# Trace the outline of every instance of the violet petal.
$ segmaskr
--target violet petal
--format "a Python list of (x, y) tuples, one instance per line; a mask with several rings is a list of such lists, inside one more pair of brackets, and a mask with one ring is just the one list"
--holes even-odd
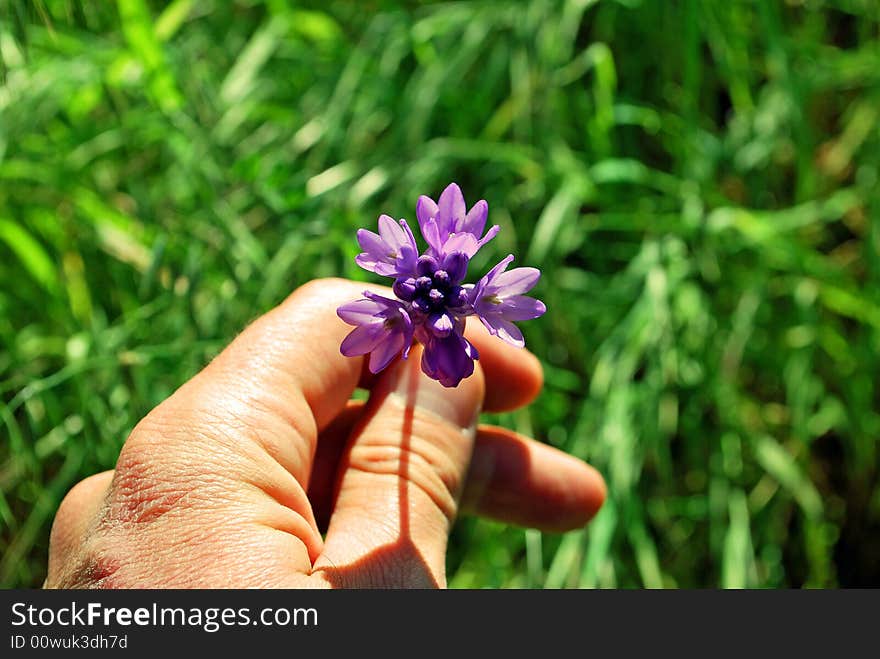
[[(481, 248), (487, 243), (493, 239), (500, 231), (500, 225), (493, 225), (486, 233), (477, 243), (477, 249)], [(474, 234), (475, 236), (480, 234)]]
[(396, 356), (404, 346), (404, 342), (406, 338), (403, 332), (395, 331), (390, 334), (387, 334), (384, 340), (379, 343), (371, 352), (369, 363), (369, 370), (374, 374), (383, 370)]
[(437, 216), (438, 226), (443, 237), (455, 231), (455, 227), (464, 220), (466, 213), (466, 207), (464, 198), (458, 185), (454, 183), (450, 183), (443, 191), (438, 201), (438, 212)]
[(430, 248), (438, 255), (442, 253), (446, 235), (441, 236), (441, 232), (436, 218), (430, 218), (422, 228), (423, 235)]
[(466, 277), (469, 260), (465, 252), (455, 251), (446, 255), (443, 260), (441, 265), (442, 269), (448, 273), (450, 281), (454, 284), (460, 283)]
[(416, 214), (418, 223), (423, 236), (425, 233), (425, 227), (428, 221), (437, 216), (439, 209), (436, 203), (430, 198), (422, 194), (418, 199), (416, 207)]
[(365, 254), (369, 254), (377, 260), (390, 256), (387, 245), (380, 235), (366, 229), (358, 229), (356, 236), (359, 245)]
[(453, 330), (453, 321), (449, 314), (445, 313), (440, 313), (438, 314), (433, 314), (427, 319), (428, 326), (435, 337), (444, 338), (448, 336)]
[(468, 212), (461, 224), (456, 230), (467, 232), (479, 237), (483, 233), (488, 215), (488, 203), (484, 200), (479, 200)]
[(425, 347), (422, 358), (422, 368), (425, 373), (447, 387), (457, 386), (461, 380), (472, 375), (474, 368), (474, 363), (471, 355), (471, 346), (468, 341), (456, 333), (452, 333), (446, 338), (435, 338), (429, 341)]
[(399, 311), (403, 309), (403, 305), (397, 300), (390, 298), (368, 291), (364, 291), (363, 294), (366, 298), (382, 305), (387, 309), (392, 309)]
[(483, 280), (491, 282), (501, 273), (505, 271), (507, 267), (514, 259), (514, 255), (510, 254), (497, 264), (484, 276)]
[(546, 312), (546, 306), (542, 301), (525, 295), (516, 295), (504, 298), (498, 308), (500, 313), (505, 320), (514, 321), (521, 321), (534, 319), (542, 315)]
[(411, 277), (407, 278), (400, 278), (396, 279), (392, 287), (394, 294), (400, 299), (406, 301), (412, 301), (416, 293), (416, 285), (415, 280)]
[(416, 266), (418, 274), (422, 277), (428, 277), (432, 276), (439, 266), (439, 262), (432, 256), (427, 254), (418, 257)]
[(337, 315), (345, 322), (351, 325), (362, 325), (374, 322), (374, 317), (386, 308), (386, 306), (369, 299), (360, 299), (342, 305), (337, 308)]
[(382, 276), (395, 276), (399, 273), (396, 266), (389, 263), (378, 261), (368, 254), (363, 253), (356, 256), (355, 260), (358, 265), (365, 270), (373, 272)]
[(480, 315), (479, 317), (490, 333), (497, 336), (503, 340), (516, 347), (522, 348), (525, 344), (524, 338), (521, 332), (513, 323), (506, 320), (499, 314), (491, 314), (487, 315)]
[(393, 249), (392, 254), (397, 255), (400, 247), (408, 242), (406, 233), (398, 223), (388, 215), (382, 214), (378, 220), (379, 235), (389, 248)]
[(443, 245), (443, 253), (447, 254), (458, 251), (463, 253), (470, 259), (480, 248), (479, 242), (475, 236), (469, 233), (464, 232), (453, 234), (447, 239)]
[(407, 244), (411, 246), (415, 250), (417, 255), (418, 250), (417, 243), (411, 229), (405, 219), (402, 219), (398, 222), (403, 229), (407, 237)]
[(541, 272), (537, 268), (525, 267), (521, 267), (499, 274), (491, 284), (491, 288), (505, 297), (522, 294), (528, 291), (535, 286), (540, 277)]
[(344, 355), (349, 357), (362, 355), (372, 351), (386, 338), (387, 333), (381, 322), (358, 326), (347, 335), (340, 346), (340, 352)]

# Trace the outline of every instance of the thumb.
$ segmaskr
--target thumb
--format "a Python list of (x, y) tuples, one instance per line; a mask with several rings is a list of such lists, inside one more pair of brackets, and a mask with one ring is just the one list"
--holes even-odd
[(399, 363), (376, 382), (362, 422), (354, 429), (340, 466), (337, 496), (323, 552), (313, 567), (335, 587), (445, 587), (445, 554), (450, 527), (455, 517), (473, 448), (475, 430), (484, 395), (484, 378), (478, 363), (472, 376), (450, 389), (422, 374), (419, 364), (422, 350), (415, 346), (408, 360)]

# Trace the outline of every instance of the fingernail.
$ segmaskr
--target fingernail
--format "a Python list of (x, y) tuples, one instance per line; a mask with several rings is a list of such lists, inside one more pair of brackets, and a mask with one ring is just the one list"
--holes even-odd
[(421, 347), (414, 347), (408, 359), (399, 363), (393, 373), (389, 373), (389, 394), (395, 397), (405, 406), (427, 411), (455, 425), (472, 434), (475, 430), (483, 402), (484, 386), (482, 373), (478, 366), (472, 376), (461, 381), (457, 387), (448, 388), (422, 373), (420, 365)]

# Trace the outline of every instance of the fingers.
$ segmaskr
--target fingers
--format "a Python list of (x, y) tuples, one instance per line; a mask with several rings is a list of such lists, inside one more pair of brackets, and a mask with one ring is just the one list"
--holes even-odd
[[(162, 557), (182, 584), (198, 565), (216, 566), (216, 577), (221, 580), (224, 561), (204, 561), (224, 546), (230, 550), (230, 558), (252, 550), (249, 544), (255, 533), (268, 532), (280, 546), (276, 554), (291, 571), (308, 572), (323, 545), (306, 493), (318, 433), (344, 408), (360, 378), (363, 360), (345, 358), (338, 347), (350, 328), (337, 317), (336, 308), (371, 287), (343, 280), (316, 280), (298, 289), (281, 305), (255, 321), (210, 364), (154, 410), (133, 431), (122, 450), (96, 533), (103, 539), (93, 543), (91, 560), (113, 571), (118, 583), (147, 583), (157, 573), (148, 562)], [(513, 395), (498, 399), (507, 406), (530, 396), (541, 376), (534, 361), (493, 358), (494, 351), (505, 349), (499, 340), (484, 347), (484, 358), (505, 373)], [(58, 546), (78, 531), (63, 512), (59, 521)], [(118, 531), (137, 535), (131, 551), (123, 550), (124, 542), (111, 543), (107, 538)]]
[(87, 478), (76, 485), (64, 498), (58, 510), (51, 531), (47, 583), (48, 588), (58, 584), (61, 575), (59, 573), (81, 546), (91, 524), (95, 519), (104, 501), (113, 476), (113, 471), (106, 471)]
[(512, 410), (526, 405), (536, 398), (543, 386), (543, 371), (539, 360), (528, 350), (515, 347), (491, 335), (479, 321), (472, 317), (468, 319), (465, 336), (476, 346), (480, 356), (479, 362), (486, 377), (486, 389), (483, 407), (486, 412), (500, 412)]
[[(582, 527), (592, 518), (604, 502), (607, 490), (602, 476), (592, 467), (580, 460), (554, 448), (503, 428), (482, 424), (478, 426), (470, 468), (467, 474), (461, 505), (462, 511), (503, 522), (550, 532), (562, 532)], [(320, 529), (327, 529), (333, 505), (334, 487), (338, 465), (353, 429), (364, 413), (365, 403), (352, 401), (348, 406), (320, 436), (308, 494)]]
[(466, 482), (462, 505), (469, 511), (504, 522), (551, 532), (561, 532), (582, 527), (597, 513), (606, 498), (606, 486), (600, 474), (593, 468), (577, 458), (503, 428), (485, 425), (480, 427)]
[(309, 481), (308, 494), (319, 529), (327, 531), (334, 500), (334, 494), (340, 462), (353, 429), (364, 413), (365, 405), (362, 401), (350, 401), (347, 406), (328, 427), (323, 430), (318, 441), (311, 475)]
[(483, 376), (480, 369), (454, 389), (446, 389), (420, 372), (420, 348), (415, 348), (410, 359), (395, 366), (376, 381), (369, 403), (341, 459), (338, 492), (323, 551), (313, 571), (336, 587), (424, 587), (445, 585), (445, 552), (450, 525), (456, 514), (472, 450), (475, 429), (484, 394)]

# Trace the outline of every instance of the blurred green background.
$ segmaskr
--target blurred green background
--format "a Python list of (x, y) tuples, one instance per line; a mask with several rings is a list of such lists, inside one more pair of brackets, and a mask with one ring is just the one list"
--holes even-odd
[(141, 417), (195, 372), (252, 319), (309, 279), (325, 276), (368, 277), (354, 265), (356, 227), (373, 227), (379, 212), (412, 218), (417, 197), (457, 180), (470, 203), (484, 197), (503, 232), (482, 253), (474, 273), (511, 251), (545, 273), (537, 291), (551, 311), (522, 329), (546, 368), (546, 390), (530, 409), (493, 419), (593, 462), (609, 481), (609, 501), (591, 527), (564, 535), (543, 534), (470, 518), (456, 524), (449, 559), (451, 587), (811, 587), (880, 585), (880, 499), (877, 440), (880, 434), (880, 5), (873, 0), (392, 2), (212, 0), (0, 2), (0, 586), (37, 586), (43, 582), (50, 522), (63, 495), (81, 477), (111, 467), (128, 432)]

